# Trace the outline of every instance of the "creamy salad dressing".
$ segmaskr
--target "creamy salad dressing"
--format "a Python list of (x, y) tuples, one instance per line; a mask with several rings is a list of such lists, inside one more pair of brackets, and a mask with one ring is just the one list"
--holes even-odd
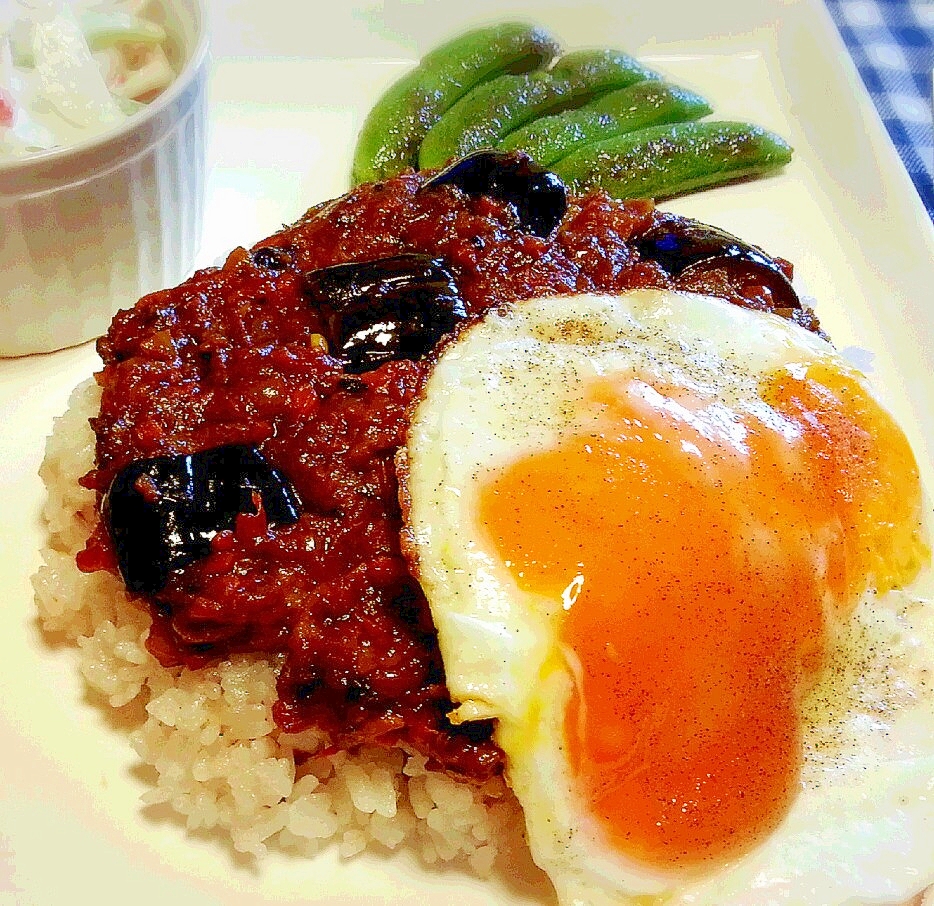
[(80, 143), (111, 130), (168, 87), (177, 74), (171, 62), (170, 37), (161, 23), (161, 8), (151, 0), (113, 0), (99, 3), (92, 0), (0, 0), (0, 161)]

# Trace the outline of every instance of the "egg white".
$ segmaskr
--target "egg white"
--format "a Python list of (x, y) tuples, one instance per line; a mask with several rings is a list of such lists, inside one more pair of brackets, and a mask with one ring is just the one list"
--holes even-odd
[(492, 551), (477, 517), (481, 475), (553, 445), (589, 417), (584, 397), (589, 379), (618, 372), (717, 392), (723, 402), (743, 409), (761, 375), (821, 362), (850, 370), (827, 342), (785, 320), (699, 295), (640, 289), (621, 296), (577, 296), (532, 300), (494, 312), (462, 334), (439, 358), (415, 412), (400, 463), (407, 514), (406, 540), (433, 613), (457, 720), (498, 718), (497, 740), (506, 753), (508, 777), (524, 809), (533, 858), (552, 878), (562, 904), (615, 904), (662, 901), (673, 904), (901, 903), (934, 880), (934, 607), (901, 594), (863, 601), (839, 644), (834, 663), (805, 702), (805, 760), (800, 792), (778, 830), (746, 856), (704, 870), (668, 871), (647, 868), (610, 849), (577, 801), (562, 744), (564, 709), (574, 678), (574, 660), (555, 641), (555, 624), (564, 602), (522, 592)]

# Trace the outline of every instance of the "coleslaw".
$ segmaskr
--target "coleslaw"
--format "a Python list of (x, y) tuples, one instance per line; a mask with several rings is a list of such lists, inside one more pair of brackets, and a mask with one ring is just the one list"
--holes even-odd
[(171, 39), (162, 23), (164, 10), (152, 0), (111, 0), (107, 2), (83, 0), (0, 0), (0, 160), (18, 158), (82, 142), (109, 131), (163, 92), (177, 75), (171, 60)]

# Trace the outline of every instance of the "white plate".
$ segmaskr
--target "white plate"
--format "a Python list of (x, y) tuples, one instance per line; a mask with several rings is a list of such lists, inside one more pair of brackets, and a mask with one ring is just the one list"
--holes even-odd
[[(522, 14), (554, 29), (568, 46), (613, 44), (633, 50), (677, 80), (708, 95), (719, 115), (758, 121), (789, 138), (798, 152), (786, 172), (768, 180), (702, 193), (669, 207), (721, 226), (795, 262), (798, 282), (814, 298), (823, 323), (838, 345), (870, 350), (873, 379), (911, 437), (930, 493), (934, 422), (928, 410), (934, 395), (934, 231), (819, 0), (622, 3), (402, 3), (346, 5), (280, 0), (215, 0), (210, 156), (206, 237), (199, 263), (209, 264), (238, 244), (249, 244), (297, 217), (306, 206), (344, 191), (353, 136), (371, 102), (419, 53), (471, 22)], [(187, 835), (181, 823), (138, 803), (147, 783), (119, 726), (88, 698), (79, 679), (72, 650), (50, 648), (35, 624), (29, 577), (39, 563), (41, 486), (36, 474), (53, 415), (63, 409), (71, 387), (95, 368), (94, 350), (84, 347), (48, 356), (0, 362), (0, 576), (5, 591), (0, 622), (0, 904), (128, 903), (181, 906), (275, 902), (464, 904), (549, 903), (548, 892), (505, 877), (483, 883), (461, 873), (426, 871), (410, 856), (366, 856), (344, 865), (331, 853), (309, 862), (274, 854), (258, 865), (235, 856), (220, 838)]]

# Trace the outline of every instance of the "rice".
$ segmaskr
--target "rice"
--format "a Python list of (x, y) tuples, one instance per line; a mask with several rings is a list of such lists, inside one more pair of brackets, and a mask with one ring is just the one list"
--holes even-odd
[(372, 747), (324, 755), (327, 737), (313, 730), (294, 736), (279, 731), (272, 718), (279, 660), (253, 655), (238, 655), (204, 669), (163, 668), (144, 646), (151, 619), (146, 609), (128, 600), (121, 580), (108, 573), (81, 574), (73, 562), (97, 519), (94, 493), (80, 487), (76, 480), (94, 466), (94, 438), (87, 421), (99, 408), (99, 388), (90, 380), (74, 391), (66, 415), (56, 420), (40, 473), (49, 491), (44, 513), (49, 535), (42, 566), (33, 580), (41, 622), (46, 632), (75, 643), (84, 680), (117, 710), (139, 702), (141, 716), (130, 736), (140, 762), (155, 769), (156, 783), (143, 797), (144, 804), (165, 803), (185, 818), (189, 830), (226, 828), (236, 850), (259, 857), (271, 846), (309, 856), (326, 846), (336, 846), (343, 857), (351, 857), (371, 847), (415, 849), (425, 864), (456, 861), (484, 877), (523, 839), (521, 814), (514, 798), (500, 777), (476, 785), (427, 769), (425, 757), (409, 750)]

